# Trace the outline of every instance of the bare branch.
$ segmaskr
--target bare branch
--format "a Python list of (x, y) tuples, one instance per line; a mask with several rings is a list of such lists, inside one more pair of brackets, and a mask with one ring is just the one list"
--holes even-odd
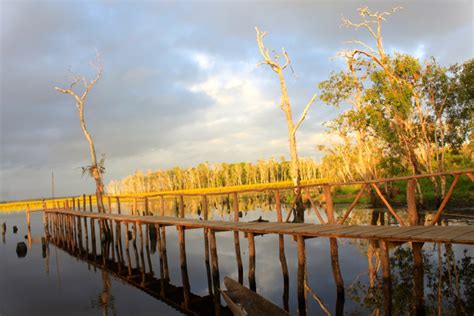
[(352, 41), (347, 41), (343, 43), (346, 44), (354, 44), (359, 45), (367, 49), (373, 53), (377, 53), (377, 51), (365, 43), (359, 40), (350, 40)]
[(282, 52), (283, 50), (283, 55), (285, 58), (285, 64), (282, 66), (282, 70), (284, 70), (287, 66), (291, 64), (291, 61), (288, 54), (283, 47)]
[(345, 18), (342, 18), (343, 24), (341, 25), (348, 27), (352, 27), (357, 29), (361, 27), (363, 27), (367, 29), (370, 33), (374, 39), (377, 39), (377, 35), (373, 29), (372, 26), (369, 25), (369, 23), (374, 23), (370, 21), (365, 21), (361, 23), (354, 23), (351, 21)]
[(293, 131), (291, 132), (294, 134), (304, 120), (309, 110), (309, 109), (314, 102), (317, 97), (317, 96), (315, 93), (313, 96), (306, 106), (300, 118), (294, 127)]
[[(259, 49), (260, 52), (264, 60), (265, 61), (263, 61), (256, 65), (259, 66), (263, 64), (268, 64), (271, 68), (272, 70), (276, 72), (280, 72), (290, 64), (290, 62), (289, 58), (283, 48), (283, 57), (284, 55), (286, 61), (284, 66), (283, 67), (276, 61), (271, 58), (267, 48), (265, 46), (263, 42), (264, 36), (265, 38), (266, 32), (259, 31), (258, 27), (255, 27), (257, 35), (256, 36)], [(277, 59), (281, 57), (281, 55), (277, 55), (273, 58)]]

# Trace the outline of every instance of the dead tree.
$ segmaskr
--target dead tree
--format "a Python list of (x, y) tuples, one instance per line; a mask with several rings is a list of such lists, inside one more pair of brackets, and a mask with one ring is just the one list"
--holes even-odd
[[(289, 67), (291, 63), (289, 56), (283, 48), (281, 53), (271, 57), (268, 50), (264, 45), (263, 41), (266, 33), (261, 31), (256, 27), (256, 37), (260, 53), (264, 60), (258, 65), (266, 64), (277, 74), (280, 82), (281, 98), (280, 107), (285, 114), (287, 123), (291, 161), (291, 175), (293, 183), (295, 187), (295, 199), (296, 197), (294, 212), (295, 222), (304, 222), (304, 211), (305, 209), (301, 195), (300, 182), (301, 178), (300, 175), (298, 155), (297, 151), (296, 132), (299, 127), (304, 120), (311, 106), (314, 102), (316, 98), (316, 93), (306, 105), (302, 114), (298, 121), (295, 123), (293, 119), (291, 103), (288, 95), (284, 73), (285, 69)], [(285, 61), (283, 65), (278, 61), (282, 59)]]
[[(95, 146), (92, 138), (86, 127), (84, 116), (84, 108), (86, 101), (86, 99), (90, 91), (101, 77), (103, 69), (98, 57), (96, 62), (91, 64), (96, 72), (96, 77), (89, 82), (86, 77), (81, 75), (73, 75), (73, 81), (67, 89), (55, 87), (55, 90), (62, 93), (71, 95), (74, 98), (76, 107), (79, 115), (80, 124), (86, 139), (88, 140), (91, 161), (91, 165), (83, 168), (83, 170), (88, 172), (95, 181), (96, 187), (96, 193), (98, 212), (103, 214), (105, 210), (102, 197), (104, 193), (104, 187), (102, 178), (102, 174), (104, 170), (102, 159), (98, 164)], [(77, 86), (82, 83), (83, 87), (83, 92), (77, 92)]]

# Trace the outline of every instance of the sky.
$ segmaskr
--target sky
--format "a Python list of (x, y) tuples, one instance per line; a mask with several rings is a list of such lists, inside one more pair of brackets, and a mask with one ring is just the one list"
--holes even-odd
[[(294, 73), (286, 73), (295, 118), (299, 117), (305, 105), (318, 90), (318, 83), (328, 78), (330, 72), (342, 69), (344, 63), (336, 58), (337, 52), (348, 47), (347, 41), (355, 39), (370, 41), (366, 34), (341, 27), (341, 17), (357, 19), (357, 8), (367, 6), (374, 10), (387, 10), (395, 6), (404, 7), (384, 23), (383, 36), (386, 50), (413, 54), (422, 59), (435, 56), (443, 66), (464, 61), (474, 56), (474, 25), (472, 1), (192, 1), (16, 1), (0, 0), (0, 201), (51, 196), (51, 175), (54, 171), (56, 196), (94, 192), (93, 179), (81, 176), (81, 167), (90, 164), (87, 143), (82, 132), (72, 96), (55, 92), (54, 86), (69, 87), (71, 72), (92, 78), (95, 70), (89, 66), (99, 51), (104, 71), (102, 77), (89, 94), (85, 108), (86, 123), (95, 142), (98, 153), (106, 155), (105, 184), (135, 172), (170, 168), (175, 166), (189, 167), (205, 161), (210, 163), (248, 161), (288, 156), (287, 133), (284, 115), (279, 106), (279, 84), (276, 75), (266, 66), (256, 66), (260, 61), (255, 35), (255, 26), (267, 32), (265, 45), (279, 51), (283, 46), (291, 57)], [(316, 101), (297, 134), (299, 155), (318, 159), (322, 156), (315, 146), (330, 142), (323, 125), (342, 111)]]

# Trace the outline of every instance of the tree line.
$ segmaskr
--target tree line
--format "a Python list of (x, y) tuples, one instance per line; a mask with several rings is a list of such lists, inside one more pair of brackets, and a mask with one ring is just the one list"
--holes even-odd
[[(174, 190), (197, 189), (215, 187), (248, 185), (274, 182), (291, 181), (291, 162), (282, 157), (278, 160), (274, 159), (263, 160), (259, 160), (255, 163), (248, 162), (230, 163), (222, 163), (210, 164), (206, 162), (200, 164), (195, 167), (184, 168), (176, 167), (166, 170), (148, 171), (145, 173), (140, 170), (136, 171), (133, 175), (128, 176), (120, 180), (111, 181), (107, 187), (107, 193), (112, 194), (142, 193), (150, 192)], [(302, 180), (306, 180), (320, 178), (318, 162), (312, 158), (301, 158), (298, 162)]]

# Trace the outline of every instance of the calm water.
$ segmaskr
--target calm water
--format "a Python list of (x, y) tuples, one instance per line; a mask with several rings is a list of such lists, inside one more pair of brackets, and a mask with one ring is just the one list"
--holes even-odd
[[(0, 215), (0, 223), (7, 222), (7, 232), (0, 244), (0, 315), (116, 315), (181, 315), (182, 313), (147, 289), (153, 282), (142, 287), (130, 284), (117, 275), (117, 266), (109, 263), (104, 267), (100, 263), (95, 266), (79, 255), (61, 249), (50, 243), (47, 251), (43, 254), (41, 239), (44, 234), (41, 213), (33, 213), (31, 221), (32, 243), (25, 256), (17, 256), (17, 242), (29, 243), (25, 238), (27, 230), (24, 212)], [(461, 245), (442, 246), (427, 243), (423, 247), (424, 264), (425, 306), (428, 314), (435, 314), (440, 307), (443, 314), (473, 315), (474, 310), (474, 262), (471, 258), (474, 254), (474, 247)], [(339, 260), (345, 287), (344, 314), (366, 315), (378, 311), (383, 314), (383, 300), (380, 269), (373, 289), (369, 288), (367, 251), (369, 246), (367, 241), (339, 239)], [(306, 239), (307, 281), (309, 286), (331, 313), (335, 314), (337, 300), (336, 289), (331, 264), (329, 240), (325, 238)], [(283, 278), (279, 255), (279, 241), (277, 235), (256, 236), (256, 276), (257, 292), (283, 308)], [(411, 249), (407, 244), (390, 248), (392, 275), (393, 312), (395, 314), (414, 314), (413, 269), (413, 258)], [(203, 232), (199, 229), (186, 230), (186, 254), (191, 293), (201, 297), (209, 295), (207, 274), (205, 265)], [(233, 232), (216, 233), (221, 284), (225, 275), (237, 280), (237, 267), (234, 249)], [(170, 285), (180, 290), (182, 285), (177, 231), (169, 226), (166, 231)], [(285, 248), (289, 274), (289, 310), (291, 314), (299, 314), (296, 288), (297, 258), (296, 242), (290, 237), (285, 237)], [(243, 213), (241, 221), (253, 220), (261, 217), (276, 222), (276, 215), (265, 208), (257, 208)], [(241, 235), (240, 240), (244, 270), (244, 285), (248, 286), (248, 240)], [(351, 219), (351, 223), (370, 224), (370, 209), (359, 209)], [(308, 315), (321, 315), (324, 311), (308, 292), (307, 303)], [(160, 275), (160, 261), (158, 253), (150, 251), (151, 268), (157, 281)], [(214, 210), (212, 218), (230, 220), (232, 215), (229, 209)], [(306, 222), (316, 222), (315, 215), (308, 212)], [(449, 221), (449, 225), (460, 225), (473, 224), (468, 222)], [(202, 303), (212, 310), (212, 301), (203, 299)], [(132, 266), (137, 267), (136, 257), (131, 249)], [(145, 258), (145, 271), (150, 272), (149, 258)], [(18, 226), (18, 232), (13, 234), (13, 226)], [(186, 217), (199, 217), (196, 212)], [(336, 213), (341, 214), (342, 210), (340, 205)], [(440, 293), (443, 298), (439, 305)]]

